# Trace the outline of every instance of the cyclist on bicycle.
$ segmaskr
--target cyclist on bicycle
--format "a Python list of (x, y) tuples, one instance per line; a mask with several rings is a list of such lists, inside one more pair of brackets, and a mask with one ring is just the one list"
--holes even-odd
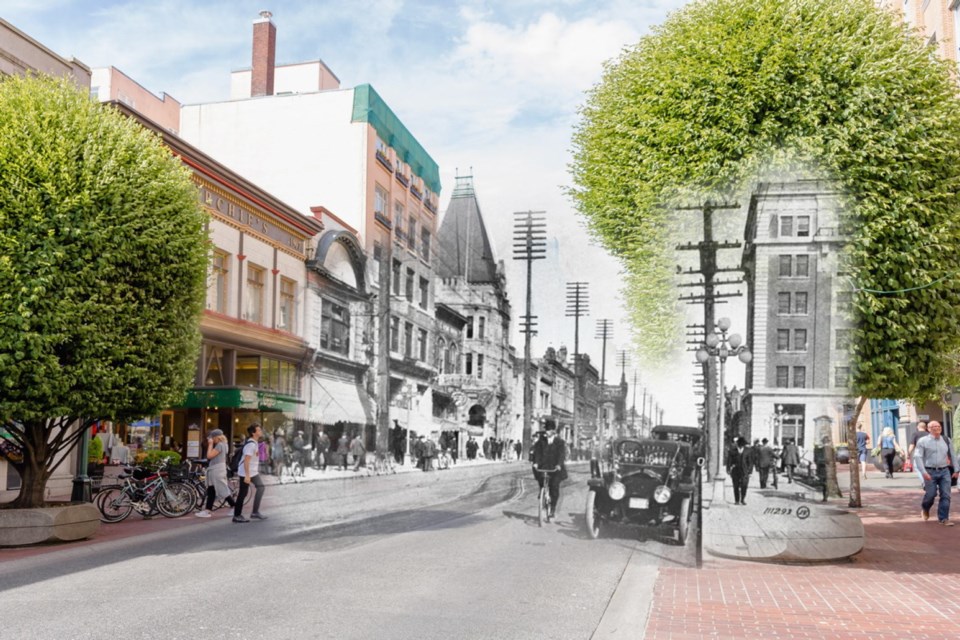
[(535, 444), (533, 448), (533, 472), (538, 484), (542, 488), (545, 474), (537, 470), (541, 469), (549, 471), (557, 468), (557, 473), (550, 473), (548, 489), (550, 501), (549, 518), (554, 518), (557, 504), (560, 496), (560, 484), (567, 476), (565, 467), (566, 451), (565, 441), (558, 437), (555, 421), (547, 419), (544, 426), (544, 435)]

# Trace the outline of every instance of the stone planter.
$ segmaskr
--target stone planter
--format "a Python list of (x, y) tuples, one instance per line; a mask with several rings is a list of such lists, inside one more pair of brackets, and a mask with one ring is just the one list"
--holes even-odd
[(27, 509), (0, 509), (0, 547), (29, 545), (47, 542), (66, 542), (84, 539), (93, 536), (100, 528), (99, 512), (95, 506), (89, 503)]

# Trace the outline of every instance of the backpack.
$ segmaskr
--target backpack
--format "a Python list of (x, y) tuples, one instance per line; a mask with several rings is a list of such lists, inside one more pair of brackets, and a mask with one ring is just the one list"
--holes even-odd
[(252, 439), (246, 439), (242, 445), (235, 448), (227, 469), (229, 478), (238, 474), (240, 465), (243, 459), (243, 451), (247, 443), (252, 442)]

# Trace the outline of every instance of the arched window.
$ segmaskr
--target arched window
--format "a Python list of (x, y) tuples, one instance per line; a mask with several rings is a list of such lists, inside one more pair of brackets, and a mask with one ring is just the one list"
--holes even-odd
[(435, 358), (435, 364), (439, 374), (448, 373), (445, 360), (446, 346), (445, 340), (441, 337), (438, 337), (435, 352), (434, 350)]
[(451, 343), (446, 352), (445, 370), (449, 373), (461, 373), (459, 353), (457, 346), (455, 343)]

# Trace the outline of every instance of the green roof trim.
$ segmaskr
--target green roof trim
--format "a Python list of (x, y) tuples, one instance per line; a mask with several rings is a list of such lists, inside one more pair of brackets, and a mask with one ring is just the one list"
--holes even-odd
[(394, 149), (402, 160), (411, 166), (412, 171), (423, 180), (427, 187), (437, 195), (442, 190), (439, 175), (439, 168), (437, 164), (373, 88), (370, 84), (362, 84), (354, 87), (354, 97), (352, 122), (365, 122), (370, 124), (384, 142)]

